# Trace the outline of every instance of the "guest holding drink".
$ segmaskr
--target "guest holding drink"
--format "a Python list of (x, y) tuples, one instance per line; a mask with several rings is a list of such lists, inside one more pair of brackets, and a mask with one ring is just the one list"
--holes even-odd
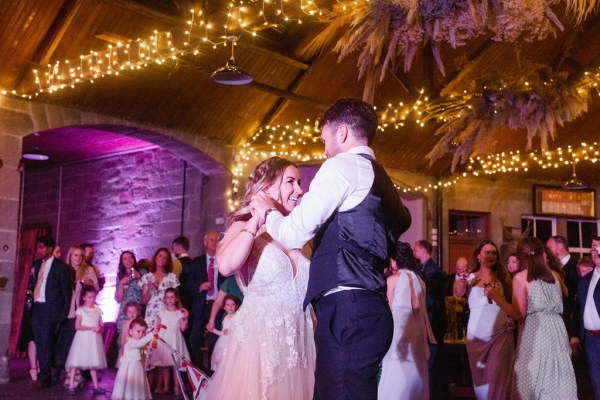
[(115, 294), (116, 301), (120, 303), (117, 321), (117, 327), (119, 334), (123, 323), (127, 320), (126, 309), (126, 305), (130, 302), (142, 303), (142, 289), (139, 284), (140, 278), (148, 272), (144, 269), (139, 267), (133, 252), (129, 251), (123, 251), (120, 256), (117, 277), (117, 282)]

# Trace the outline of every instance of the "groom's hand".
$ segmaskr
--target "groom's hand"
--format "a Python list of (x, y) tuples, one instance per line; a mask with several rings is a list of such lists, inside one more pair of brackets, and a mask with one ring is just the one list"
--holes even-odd
[(251, 205), (253, 215), (259, 219), (259, 226), (265, 224), (265, 214), (268, 209), (272, 208), (276, 208), (274, 200), (265, 193), (260, 192), (252, 197)]

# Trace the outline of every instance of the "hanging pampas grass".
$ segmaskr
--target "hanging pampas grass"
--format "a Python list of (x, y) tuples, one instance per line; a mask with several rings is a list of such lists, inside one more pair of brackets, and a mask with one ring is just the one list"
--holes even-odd
[[(359, 79), (366, 75), (365, 100), (372, 100), (377, 80), (382, 81), (389, 67), (395, 68), (401, 63), (405, 72), (409, 70), (419, 47), (428, 44), (441, 74), (445, 76), (445, 69), (438, 48), (438, 43), (447, 43), (454, 48), (464, 45), (472, 38), (488, 34), (493, 40), (515, 42), (520, 40), (531, 41), (543, 40), (556, 29), (563, 30), (563, 26), (552, 9), (561, 0), (344, 0), (339, 0), (329, 12), (324, 12), (320, 19), (326, 26), (303, 51), (306, 55), (313, 55), (334, 44), (333, 50), (339, 53), (339, 62), (355, 51), (361, 50), (358, 60)], [(599, 0), (565, 0), (567, 7), (580, 22), (595, 9)]]
[(555, 137), (557, 127), (578, 117), (587, 110), (590, 96), (600, 82), (600, 73), (584, 73), (573, 77), (563, 73), (556, 74), (544, 68), (539, 67), (532, 69), (519, 79), (514, 77), (477, 82), (477, 87), (463, 95), (452, 95), (429, 102), (423, 111), (423, 122), (435, 120), (444, 124), (435, 132), (442, 137), (427, 156), (433, 162), (451, 151), (454, 152), (452, 167), (453, 172), (457, 164), (466, 162), (471, 155), (484, 154), (495, 145), (495, 136), (501, 128), (523, 129), (527, 130), (527, 149), (531, 148), (533, 139), (539, 135), (541, 148), (545, 150), (548, 146), (548, 140)]

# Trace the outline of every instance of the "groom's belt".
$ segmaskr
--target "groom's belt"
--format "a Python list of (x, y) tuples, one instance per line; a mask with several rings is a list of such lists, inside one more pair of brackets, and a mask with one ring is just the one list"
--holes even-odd
[(350, 290), (366, 290), (368, 289), (357, 287), (339, 286), (337, 287), (332, 289), (317, 297), (320, 298), (321, 298), (338, 292)]

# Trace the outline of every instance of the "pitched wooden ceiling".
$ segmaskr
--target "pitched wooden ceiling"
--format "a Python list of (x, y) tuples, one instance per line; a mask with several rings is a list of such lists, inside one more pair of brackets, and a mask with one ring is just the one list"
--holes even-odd
[[(339, 97), (361, 97), (364, 82), (357, 79), (356, 56), (337, 62), (337, 54), (326, 51), (310, 59), (299, 51), (320, 29), (319, 23), (304, 23), (260, 31), (258, 38), (243, 37), (236, 48), (236, 61), (256, 79), (254, 84), (234, 87), (216, 84), (209, 79), (211, 72), (224, 65), (229, 57), (229, 48), (206, 51), (198, 57), (182, 57), (179, 62), (150, 66), (141, 71), (104, 78), (53, 94), (43, 94), (34, 100), (62, 105), (178, 130), (220, 141), (225, 145), (239, 145), (252, 136), (258, 127), (268, 124), (285, 124), (318, 116), (326, 106)], [(182, 0), (4, 0), (0, 17), (0, 89), (26, 92), (34, 90), (32, 70), (57, 60), (74, 59), (91, 50), (107, 48), (106, 37), (130, 39), (150, 36), (154, 30), (165, 30), (185, 24), (186, 11)], [(523, 63), (541, 64), (567, 71), (600, 66), (600, 17), (593, 15), (576, 28), (571, 17), (556, 10), (566, 29), (540, 42), (511, 44), (480, 38), (456, 49), (444, 45), (439, 48), (446, 67), (445, 78), (437, 69), (429, 48), (420, 49), (408, 74), (398, 70), (388, 74), (377, 90), (374, 104), (380, 108), (391, 102), (414, 100), (421, 88), (432, 97), (469, 87), (475, 79), (492, 73), (513, 71)], [(386, 167), (425, 173), (434, 176), (450, 175), (450, 155), (430, 165), (426, 156), (440, 137), (433, 136), (437, 126), (430, 124), (421, 129), (413, 125), (398, 130), (388, 129), (380, 134), (374, 146), (379, 159)], [(551, 148), (597, 141), (600, 111), (596, 100), (591, 105), (588, 113), (558, 130), (558, 137), (549, 144)], [(498, 136), (497, 152), (526, 148), (526, 133), (505, 129)], [(578, 174), (584, 181), (600, 183), (597, 164), (586, 163), (578, 166)], [(565, 168), (557, 172), (533, 171), (527, 176), (542, 181), (554, 179), (567, 180), (571, 169)]]

